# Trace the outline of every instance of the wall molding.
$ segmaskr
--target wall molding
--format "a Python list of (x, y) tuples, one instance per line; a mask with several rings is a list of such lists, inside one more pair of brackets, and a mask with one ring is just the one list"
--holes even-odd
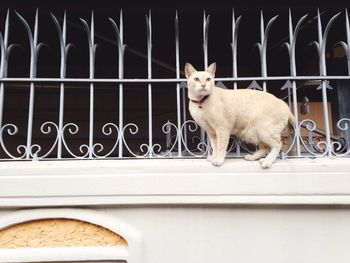
[[(60, 209), (28, 209), (16, 211), (0, 217), (0, 230), (11, 226), (29, 221), (44, 219), (62, 218), (80, 220), (103, 227), (123, 237), (128, 243), (128, 247), (95, 247), (91, 248), (87, 247), (67, 248), (33, 248), (11, 249), (0, 249), (0, 262), (30, 262), (43, 261), (68, 260), (87, 260), (82, 252), (88, 251), (86, 255), (93, 260), (126, 260), (130, 263), (136, 263), (141, 262), (142, 256), (142, 241), (141, 234), (133, 227), (119, 219), (90, 209), (58, 208)], [(32, 254), (32, 257), (27, 258), (27, 254)], [(54, 255), (61, 256), (59, 259)], [(62, 256), (63, 251), (66, 256)]]

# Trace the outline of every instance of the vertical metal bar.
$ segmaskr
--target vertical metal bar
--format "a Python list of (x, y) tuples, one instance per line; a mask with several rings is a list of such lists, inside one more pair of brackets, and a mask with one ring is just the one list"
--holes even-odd
[[(180, 88), (180, 83), (177, 83), (176, 86), (177, 109), (177, 130), (178, 150), (178, 157), (182, 157), (182, 151), (181, 130), (181, 113)], [(175, 39), (176, 59), (176, 79), (180, 79), (180, 59), (179, 48), (179, 32), (178, 17), (178, 13), (176, 10), (175, 23)]]
[[(27, 151), (26, 155), (26, 159), (29, 159), (30, 157), (30, 150), (32, 143), (32, 136), (33, 122), (34, 104), (34, 93), (35, 89), (34, 84), (32, 81), (30, 84), (30, 91), (29, 104), (28, 119), (27, 138), (26, 147)], [(34, 77), (36, 76), (32, 76), (30, 77)]]
[(3, 122), (3, 116), (4, 100), (4, 83), (2, 83), (4, 82), (0, 83), (0, 129), (2, 128)]
[(203, 43), (204, 61), (204, 68), (206, 69), (208, 66), (208, 32), (209, 20), (209, 16), (206, 16), (206, 14), (204, 10), (203, 23)]
[[(184, 124), (187, 120), (187, 115), (186, 98), (186, 87), (183, 87), (182, 90), (182, 108), (183, 122)], [(184, 141), (183, 139), (185, 145), (187, 146), (187, 131), (185, 127), (184, 126), (184, 130), (182, 135), (184, 139)], [(181, 89), (181, 86), (180, 87)]]
[(330, 130), (329, 121), (328, 108), (327, 89), (327, 83), (326, 81), (322, 81), (322, 98), (323, 104), (324, 118), (324, 122), (326, 134), (326, 142), (327, 146), (328, 156), (331, 156), (331, 145)]
[(319, 9), (317, 9), (317, 30), (318, 42), (320, 46), (319, 47), (319, 51), (318, 49), (319, 55), (319, 67), (320, 75), (323, 75), (325, 72), (324, 61), (321, 55), (321, 49), (323, 37), (322, 36), (322, 26), (320, 16)]
[[(266, 62), (266, 49), (262, 48), (261, 53), (260, 51), (261, 61), (261, 74), (263, 77), (267, 77)], [(261, 45), (264, 45), (265, 41), (265, 27), (264, 22), (263, 11), (261, 11), (260, 29)], [(263, 81), (263, 91), (266, 92), (266, 81)]]
[[(261, 43), (258, 43), (259, 53), (260, 51), (261, 69), (261, 73), (262, 77), (267, 77), (267, 58), (266, 60), (267, 46), (268, 38), (271, 27), (274, 21), (277, 19), (278, 15), (277, 15), (270, 19), (265, 29), (263, 12), (261, 11), (260, 27), (260, 31)], [(266, 91), (266, 82), (264, 79), (263, 84), (263, 91), (267, 92)]]
[[(204, 64), (204, 69), (206, 70), (208, 66), (208, 32), (210, 15), (206, 16), (206, 12), (204, 10), (203, 21), (203, 46)], [(204, 142), (205, 140), (205, 133), (204, 129), (201, 129), (200, 132), (201, 142)], [(208, 153), (209, 155), (209, 150)]]
[[(62, 158), (62, 140), (63, 132), (64, 112), (64, 88), (65, 84), (63, 83), (64, 82), (60, 83), (60, 92), (59, 113), (59, 128), (58, 145), (57, 158), (60, 159)], [(66, 42), (66, 11), (64, 14), (62, 33), (62, 41), (61, 45), (62, 45), (61, 55), (60, 76), (63, 80), (66, 76), (66, 61), (67, 57)]]
[[(320, 76), (327, 76), (326, 63), (326, 45), (328, 34), (330, 30), (331, 26), (340, 13), (333, 16), (328, 23), (324, 32), (324, 34), (322, 30), (321, 20), (319, 10), (317, 10), (318, 32), (318, 46), (319, 58)], [(327, 88), (329, 88), (328, 82), (326, 80), (322, 80), (322, 84), (321, 86), (323, 103), (324, 117), (326, 137), (327, 150), (328, 156), (331, 156), (332, 152), (331, 138), (329, 120), (328, 111)]]
[[(123, 127), (124, 123), (123, 112), (123, 83), (119, 83), (119, 140), (118, 157), (121, 158), (123, 157), (123, 142), (122, 138), (123, 134)], [(123, 14), (121, 9), (120, 14), (119, 33), (120, 37), (119, 50), (118, 48), (119, 53), (118, 66), (119, 70), (118, 75), (119, 79), (123, 79), (124, 77), (124, 54), (123, 33)]]
[[(113, 19), (109, 18), (110, 21), (113, 27), (116, 34), (118, 47), (118, 78), (123, 80), (124, 76), (124, 58), (125, 46), (123, 42), (123, 13), (121, 9), (120, 11), (119, 24), (119, 30), (117, 25)], [(119, 83), (119, 124), (118, 128), (119, 132), (118, 137), (118, 157), (121, 158), (123, 157), (123, 149), (124, 143), (123, 138), (124, 115), (123, 108), (124, 108), (123, 104), (124, 100), (123, 93), (123, 83)]]
[[(290, 70), (291, 76), (297, 76), (296, 65), (295, 51), (296, 47), (296, 41), (302, 22), (306, 19), (307, 15), (304, 15), (298, 22), (295, 28), (294, 33), (293, 31), (293, 27), (291, 10), (289, 8), (289, 44), (288, 48), (290, 61)], [(299, 127), (299, 121), (297, 101), (297, 91), (296, 82), (294, 79), (292, 82), (292, 97), (293, 95), (292, 103), (293, 111), (296, 123), (295, 132), (295, 136), (296, 146), (297, 156), (300, 157), (301, 155), (300, 140), (299, 136), (300, 132)], [(288, 90), (290, 93), (289, 89)]]
[(293, 111), (295, 119), (296, 125), (295, 130), (296, 146), (297, 156), (300, 157), (301, 155), (301, 150), (299, 134), (300, 134), (299, 125), (298, 107), (297, 104), (297, 92), (296, 81), (293, 81), (292, 83), (292, 87), (293, 105)]
[[(26, 159), (30, 159), (30, 151), (32, 143), (33, 120), (34, 106), (34, 101), (35, 89), (34, 82), (30, 82), (30, 87), (29, 101), (28, 120), (27, 134), (26, 149)], [(36, 47), (37, 49), (38, 35), (38, 10), (37, 8), (35, 18), (34, 33), (34, 37), (31, 44), (31, 48), (30, 69), (30, 78), (35, 78), (36, 76), (37, 60), (37, 52)], [(28, 32), (29, 35), (32, 32)]]
[[(350, 138), (350, 130), (348, 129), (346, 129), (345, 132), (345, 138)], [(350, 150), (350, 142), (348, 141), (344, 142), (346, 143), (346, 151), (349, 152)]]
[[(237, 76), (237, 61), (235, 49), (235, 47), (234, 46), (236, 38), (235, 40), (236, 21), (235, 18), (234, 9), (232, 9), (232, 41), (231, 45), (232, 53), (232, 76), (236, 78)], [(237, 89), (237, 82), (234, 82), (234, 89)]]
[[(293, 34), (293, 30), (292, 17), (291, 11), (289, 8), (289, 36), (290, 44), (289, 48), (290, 68), (291, 76), (296, 76), (296, 70), (295, 49), (295, 44), (293, 46), (293, 40), (295, 42), (294, 36), (295, 37), (297, 36)], [(297, 93), (296, 82), (294, 79), (292, 82), (293, 109), (293, 111), (296, 122), (295, 133), (296, 146), (297, 156), (299, 157), (301, 154), (299, 135), (298, 114), (297, 99)], [(288, 89), (288, 92), (290, 92), (290, 89)], [(296, 32), (297, 34), (297, 30), (296, 28)], [(289, 99), (290, 97), (288, 93)]]
[[(235, 18), (234, 9), (232, 9), (232, 41), (231, 45), (232, 53), (232, 76), (235, 78), (239, 77), (238, 76), (237, 69), (237, 49), (238, 33), (238, 29), (241, 17), (240, 15), (237, 19), (237, 21)], [(234, 89), (237, 89), (237, 82), (234, 82)]]
[(168, 131), (170, 131), (166, 133), (166, 150), (169, 150), (171, 147), (171, 125), (169, 119), (165, 125), (165, 130)]
[(314, 152), (314, 147), (313, 138), (312, 131), (308, 130), (307, 131), (308, 143), (309, 151)]
[[(4, 36), (2, 46), (1, 62), (0, 69), (0, 78), (7, 77), (8, 61), (8, 45), (9, 25), (9, 10), (7, 10), (7, 14), (5, 24)], [(3, 122), (3, 117), (4, 99), (4, 95), (5, 91), (4, 82), (1, 82), (0, 85), (0, 129), (2, 128)]]
[[(148, 17), (146, 14), (147, 35), (147, 61), (148, 75), (148, 79), (152, 79), (152, 31), (151, 16), (151, 12), (149, 9), (149, 13)], [(149, 157), (153, 157), (153, 149), (152, 151), (153, 145), (153, 134), (152, 103), (152, 84), (148, 82), (148, 123), (149, 139), (148, 143), (149, 151)]]
[(350, 75), (350, 29), (348, 13), (347, 9), (345, 9), (345, 15), (346, 21), (345, 20), (346, 33), (346, 41), (347, 39), (346, 47), (347, 61), (348, 71), (348, 75)]
[(57, 154), (57, 158), (60, 159), (62, 158), (62, 142), (63, 130), (64, 112), (64, 83), (60, 83), (60, 92), (59, 111), (59, 128), (58, 145)]
[(288, 105), (291, 110), (292, 104), (291, 92), (289, 88), (287, 89), (288, 95), (287, 94), (288, 98)]
[[(232, 41), (231, 45), (232, 53), (232, 74), (234, 78), (237, 78), (238, 77), (237, 68), (237, 44), (238, 38), (237, 40), (238, 34), (238, 29), (241, 17), (238, 17), (237, 22), (235, 18), (234, 9), (232, 9)], [(241, 156), (241, 146), (237, 137), (236, 140), (238, 140), (236, 148), (236, 152), (237, 156)], [(236, 91), (237, 87), (237, 82), (234, 82), (234, 88)]]
[[(93, 144), (94, 123), (94, 84), (92, 81), (90, 84), (90, 92), (89, 123), (89, 158), (92, 158)], [(94, 31), (94, 13), (92, 10), (91, 19), (91, 24), (90, 39), (91, 43), (89, 51), (90, 51), (89, 62), (89, 77), (90, 79), (94, 79), (94, 74), (95, 52)]]

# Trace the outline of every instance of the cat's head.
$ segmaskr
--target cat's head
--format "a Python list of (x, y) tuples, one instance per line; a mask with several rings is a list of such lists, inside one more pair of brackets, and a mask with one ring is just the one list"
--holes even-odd
[(187, 63), (185, 65), (185, 75), (187, 79), (188, 95), (189, 98), (193, 100), (197, 100), (202, 98), (207, 95), (210, 95), (213, 89), (215, 84), (214, 80), (216, 68), (216, 63), (212, 63), (205, 71), (197, 71), (191, 64)]

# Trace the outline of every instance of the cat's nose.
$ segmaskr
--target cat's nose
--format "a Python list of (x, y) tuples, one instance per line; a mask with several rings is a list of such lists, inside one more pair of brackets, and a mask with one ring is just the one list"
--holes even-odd
[(207, 84), (203, 84), (201, 85), (204, 90), (206, 86), (206, 85)]

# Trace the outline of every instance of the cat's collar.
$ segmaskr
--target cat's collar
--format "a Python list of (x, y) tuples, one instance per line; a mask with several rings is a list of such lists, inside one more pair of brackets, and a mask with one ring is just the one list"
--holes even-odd
[(208, 100), (209, 95), (205, 95), (204, 97), (199, 100), (191, 100), (193, 99), (189, 100), (194, 103), (199, 104), (199, 108), (202, 108), (202, 105), (201, 105), (207, 98)]

